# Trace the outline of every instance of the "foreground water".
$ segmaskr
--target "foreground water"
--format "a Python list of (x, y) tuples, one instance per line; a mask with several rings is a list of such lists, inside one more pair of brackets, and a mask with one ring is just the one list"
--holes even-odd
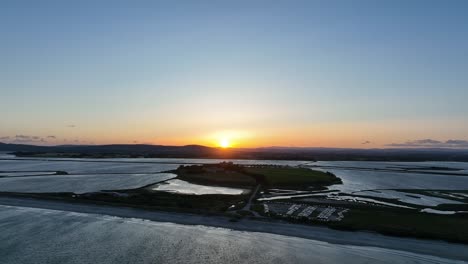
[(464, 263), (459, 261), (432, 256), (374, 247), (342, 245), (307, 239), (264, 233), (235, 231), (227, 229), (202, 226), (191, 226), (135, 219), (41, 209), (26, 208), (10, 206), (0, 206), (0, 263), (26, 263), (380, 263)]

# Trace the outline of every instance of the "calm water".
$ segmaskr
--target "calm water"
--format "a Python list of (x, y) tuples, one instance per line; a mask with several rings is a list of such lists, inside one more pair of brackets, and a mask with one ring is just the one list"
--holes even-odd
[(173, 192), (177, 193), (198, 195), (211, 194), (239, 195), (250, 191), (245, 189), (223, 187), (215, 186), (210, 186), (195, 184), (190, 183), (182, 180), (174, 179), (157, 185), (151, 188), (154, 190), (159, 191)]
[(154, 174), (92, 174), (88, 175), (42, 176), (18, 177), (0, 178), (0, 191), (11, 192), (44, 193), (42, 192), (69, 192), (80, 193), (95, 192), (103, 190), (115, 190), (132, 189), (141, 187), (176, 177), (176, 174), (166, 173), (158, 173)]
[(199, 263), (349, 263), (460, 263), (463, 262), (437, 257), (381, 248), (332, 244), (320, 241), (263, 233), (234, 231), (229, 229), (200, 226), (190, 226), (141, 220), (97, 215), (38, 209), (0, 206), (0, 262), (5, 264), (48, 263)]
[(412, 163), (404, 162), (364, 162), (339, 161), (335, 162), (324, 162), (310, 163), (311, 165), (326, 166), (335, 166), (338, 168), (323, 168), (323, 170), (331, 172), (343, 180), (343, 184), (333, 185), (330, 189), (340, 190), (347, 193), (365, 190), (378, 189), (434, 189), (457, 190), (464, 190), (468, 189), (468, 176), (458, 176), (431, 174), (387, 172), (381, 171), (368, 171), (341, 169), (340, 167), (377, 168), (381, 169), (398, 166), (438, 166), (460, 168), (465, 170), (468, 169), (468, 163), (454, 162), (416, 162)]
[(135, 159), (134, 162), (111, 160), (97, 160), (91, 161), (83, 159), (75, 159), (75, 161), (68, 161), (70, 160), (61, 161), (56, 159), (46, 160), (33, 160), (15, 159), (13, 160), (0, 160), (0, 171), (66, 171), (71, 174), (106, 173), (154, 173), (176, 169), (180, 165), (176, 164), (166, 164), (139, 162), (140, 159)]
[[(313, 163), (309, 163), (308, 166), (314, 169), (318, 169), (331, 172), (342, 179), (343, 184), (330, 185), (329, 189), (348, 194), (357, 195), (364, 195), (379, 198), (385, 198), (396, 199), (411, 206), (413, 204), (424, 206), (436, 206), (440, 204), (460, 204), (459, 201), (418, 194), (413, 194), (390, 189), (422, 189), (445, 190), (468, 190), (468, 176), (446, 175), (440, 174), (442, 171), (430, 169), (430, 167), (442, 167), (459, 169), (459, 171), (445, 171), (451, 173), (466, 173), (468, 170), (468, 163), (458, 162), (365, 162), (343, 161), (320, 161)], [(338, 199), (368, 201), (372, 201), (373, 203), (390, 204), (379, 201), (373, 201), (366, 198), (358, 198), (350, 196), (343, 196), (339, 197), (333, 196), (334, 199)], [(421, 171), (427, 171), (436, 174), (425, 174), (418, 172), (408, 172), (401, 170), (404, 168), (421, 168)], [(436, 213), (438, 211), (430, 210), (424, 210), (428, 212)], [(396, 171), (380, 171), (383, 169)]]

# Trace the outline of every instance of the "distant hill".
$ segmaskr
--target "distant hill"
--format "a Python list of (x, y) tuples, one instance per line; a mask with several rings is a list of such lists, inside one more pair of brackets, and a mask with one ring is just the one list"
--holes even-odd
[(42, 146), (15, 144), (8, 144), (0, 143), (0, 151), (7, 151), (12, 152), (19, 156), (46, 156), (46, 154), (62, 154), (63, 157), (73, 154), (77, 156), (94, 156), (98, 157), (99, 155), (114, 156), (124, 156), (133, 157), (137, 156), (148, 157), (212, 157), (218, 149), (198, 145), (176, 146), (149, 145), (141, 144), (123, 144), (101, 145), (69, 145), (47, 146)]
[(287, 160), (351, 160), (356, 161), (360, 160), (375, 161), (463, 161), (468, 162), (468, 150), (454, 149), (356, 149), (334, 148), (309, 148), (273, 147), (257, 148), (225, 149), (215, 148), (198, 145), (173, 146), (138, 144), (87, 145), (75, 145), (41, 146), (18, 144), (10, 144), (0, 143), (0, 151), (7, 152), (11, 152), (18, 156), (29, 157), (68, 157), (99, 158), (122, 157), (173, 158), (215, 158)]

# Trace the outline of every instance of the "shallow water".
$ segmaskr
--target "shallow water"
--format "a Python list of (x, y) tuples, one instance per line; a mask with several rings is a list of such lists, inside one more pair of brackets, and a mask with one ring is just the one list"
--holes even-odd
[(405, 203), (421, 205), (426, 206), (437, 206), (441, 204), (464, 204), (455, 200), (447, 199), (419, 194), (409, 193), (392, 190), (380, 190), (378, 191), (366, 191), (356, 192), (352, 194), (358, 195), (362, 195), (375, 197), (380, 198), (396, 199), (400, 201)]
[(169, 173), (157, 173), (155, 174), (118, 174), (74, 175), (54, 176), (56, 175), (46, 176), (14, 177), (6, 178), (0, 178), (0, 191), (7, 192), (21, 192), (34, 193), (57, 192), (71, 192), (79, 194), (89, 192), (95, 192), (103, 190), (117, 190), (139, 188), (154, 183), (173, 178), (177, 175)]
[(430, 167), (441, 167), (457, 169), (461, 170), (452, 172), (459, 172), (464, 170), (468, 170), (468, 162), (453, 162), (437, 161), (415, 162), (395, 162), (373, 161), (319, 161), (308, 163), (308, 165), (326, 166), (349, 167), (369, 168), (390, 169), (398, 169), (419, 168), (424, 169), (430, 171), (439, 171), (437, 170), (431, 170)]
[(343, 195), (339, 195), (341, 196), (335, 196), (329, 197), (329, 199), (341, 201), (364, 202), (362, 203), (372, 203), (382, 205), (397, 207), (402, 208), (415, 209), (413, 208), (408, 206), (396, 204), (389, 202), (380, 201), (375, 199), (362, 197), (349, 196)]
[(445, 211), (437, 210), (429, 208), (424, 208), (426, 209), (422, 209), (421, 212), (431, 213), (436, 214), (449, 215), (457, 213), (457, 211)]
[(151, 188), (152, 190), (178, 193), (198, 195), (213, 194), (238, 195), (249, 192), (245, 189), (223, 187), (194, 184), (182, 180), (174, 179), (157, 185)]
[(6, 264), (53, 263), (208, 263), (332, 263), (462, 263), (461, 261), (395, 250), (373, 247), (335, 244), (314, 240), (264, 233), (235, 231), (223, 228), (215, 228), (203, 226), (191, 226), (115, 217), (39, 209), (0, 206), (0, 262)]
[(14, 177), (19, 176), (17, 177), (26, 176), (45, 175), (54, 175), (57, 173), (55, 172), (50, 172), (38, 171), (34, 172), (30, 171), (32, 172), (0, 172), (0, 177)]
[(145, 163), (143, 162), (123, 162), (107, 160), (93, 160), (75, 159), (75, 161), (54, 159), (48, 160), (12, 159), (10, 160), (0, 160), (0, 171), (65, 171), (71, 174), (112, 173), (154, 173), (176, 169), (180, 165), (176, 164)]
[[(440, 204), (459, 204), (461, 203), (448, 197), (447, 199), (424, 195), (401, 192), (388, 189), (422, 189), (445, 190), (468, 190), (468, 176), (461, 176), (437, 174), (428, 174), (404, 171), (402, 168), (424, 168), (432, 173), (443, 173), (439, 170), (431, 170), (430, 167), (443, 167), (461, 169), (456, 173), (465, 173), (468, 169), (468, 163), (458, 162), (365, 162), (343, 161), (319, 161), (305, 165), (311, 168), (331, 172), (341, 179), (343, 183), (330, 186), (328, 189), (337, 191), (342, 193), (371, 196), (378, 198), (384, 198), (397, 199), (402, 202), (425, 206), (436, 206)], [(396, 171), (381, 171), (384, 169), (391, 169)], [(365, 200), (362, 198), (355, 198), (358, 200)]]
[(339, 185), (334, 185), (330, 188), (346, 192), (350, 192), (373, 189), (438, 189), (453, 190), (468, 189), (468, 176), (458, 176), (436, 175), (429, 174), (407, 173), (376, 172), (362, 171), (349, 171), (334, 169), (328, 171), (330, 171), (343, 180), (343, 184)]

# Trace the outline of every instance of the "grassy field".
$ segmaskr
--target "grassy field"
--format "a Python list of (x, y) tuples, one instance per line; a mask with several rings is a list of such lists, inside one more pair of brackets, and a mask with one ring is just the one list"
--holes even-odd
[[(422, 239), (435, 239), (448, 241), (452, 242), (468, 244), (468, 214), (443, 215), (424, 213), (409, 209), (394, 208), (361, 204), (339, 205), (350, 210), (345, 215), (342, 221), (336, 222), (326, 222), (291, 218), (285, 219), (288, 221), (296, 223), (324, 225), (334, 229), (354, 231), (372, 231), (387, 235), (395, 236), (421, 238)], [(284, 217), (264, 213), (263, 204), (257, 203), (252, 205), (252, 209), (264, 216), (285, 220)], [(329, 204), (333, 207), (335, 205)]]
[(271, 188), (280, 188), (284, 187), (297, 188), (304, 188), (310, 186), (320, 187), (329, 185), (337, 183), (341, 183), (341, 180), (334, 175), (330, 173), (326, 173), (321, 171), (317, 171), (303, 168), (285, 167), (274, 167), (266, 166), (264, 167), (246, 167), (245, 170), (248, 174), (257, 175), (262, 175), (264, 179), (266, 185)]
[(376, 231), (383, 234), (392, 235), (445, 240), (455, 242), (468, 243), (468, 227), (466, 224), (468, 221), (468, 214), (450, 215), (442, 215), (422, 213), (407, 210), (374, 209), (354, 209), (347, 213), (343, 221), (329, 224), (332, 227), (355, 230), (367, 230)]
[(194, 183), (209, 185), (235, 187), (250, 187), (256, 184), (261, 184), (268, 188), (294, 188), (299, 189), (312, 187), (321, 188), (332, 184), (341, 183), (341, 180), (334, 175), (330, 173), (303, 168), (272, 166), (263, 166), (251, 167), (227, 163), (222, 163), (218, 164), (200, 165), (186, 166), (182, 166), (173, 172), (178, 175), (179, 179)]
[(223, 213), (232, 205), (237, 205), (245, 202), (249, 195), (190, 195), (173, 193), (141, 191), (132, 191), (128, 192), (129, 196), (126, 197), (122, 196), (118, 197), (105, 193), (95, 193), (91, 195), (87, 195), (80, 196), (80, 199), (107, 202), (131, 206), (138, 206), (150, 208), (161, 209), (179, 210), (184, 211), (205, 213), (203, 212)]
[(193, 183), (198, 184), (215, 186), (236, 187), (253, 187), (256, 183), (256, 179), (253, 177), (242, 173), (242, 167), (227, 167), (212, 165), (201, 165), (197, 166), (195, 165), (193, 166), (182, 166), (178, 168), (175, 172), (178, 176), (179, 179), (187, 181)]
[(205, 173), (193, 174), (178, 173), (179, 179), (187, 181), (193, 183), (205, 185), (219, 186), (232, 187), (251, 187), (255, 185), (255, 179), (247, 175), (235, 172), (226, 173), (204, 172)]

